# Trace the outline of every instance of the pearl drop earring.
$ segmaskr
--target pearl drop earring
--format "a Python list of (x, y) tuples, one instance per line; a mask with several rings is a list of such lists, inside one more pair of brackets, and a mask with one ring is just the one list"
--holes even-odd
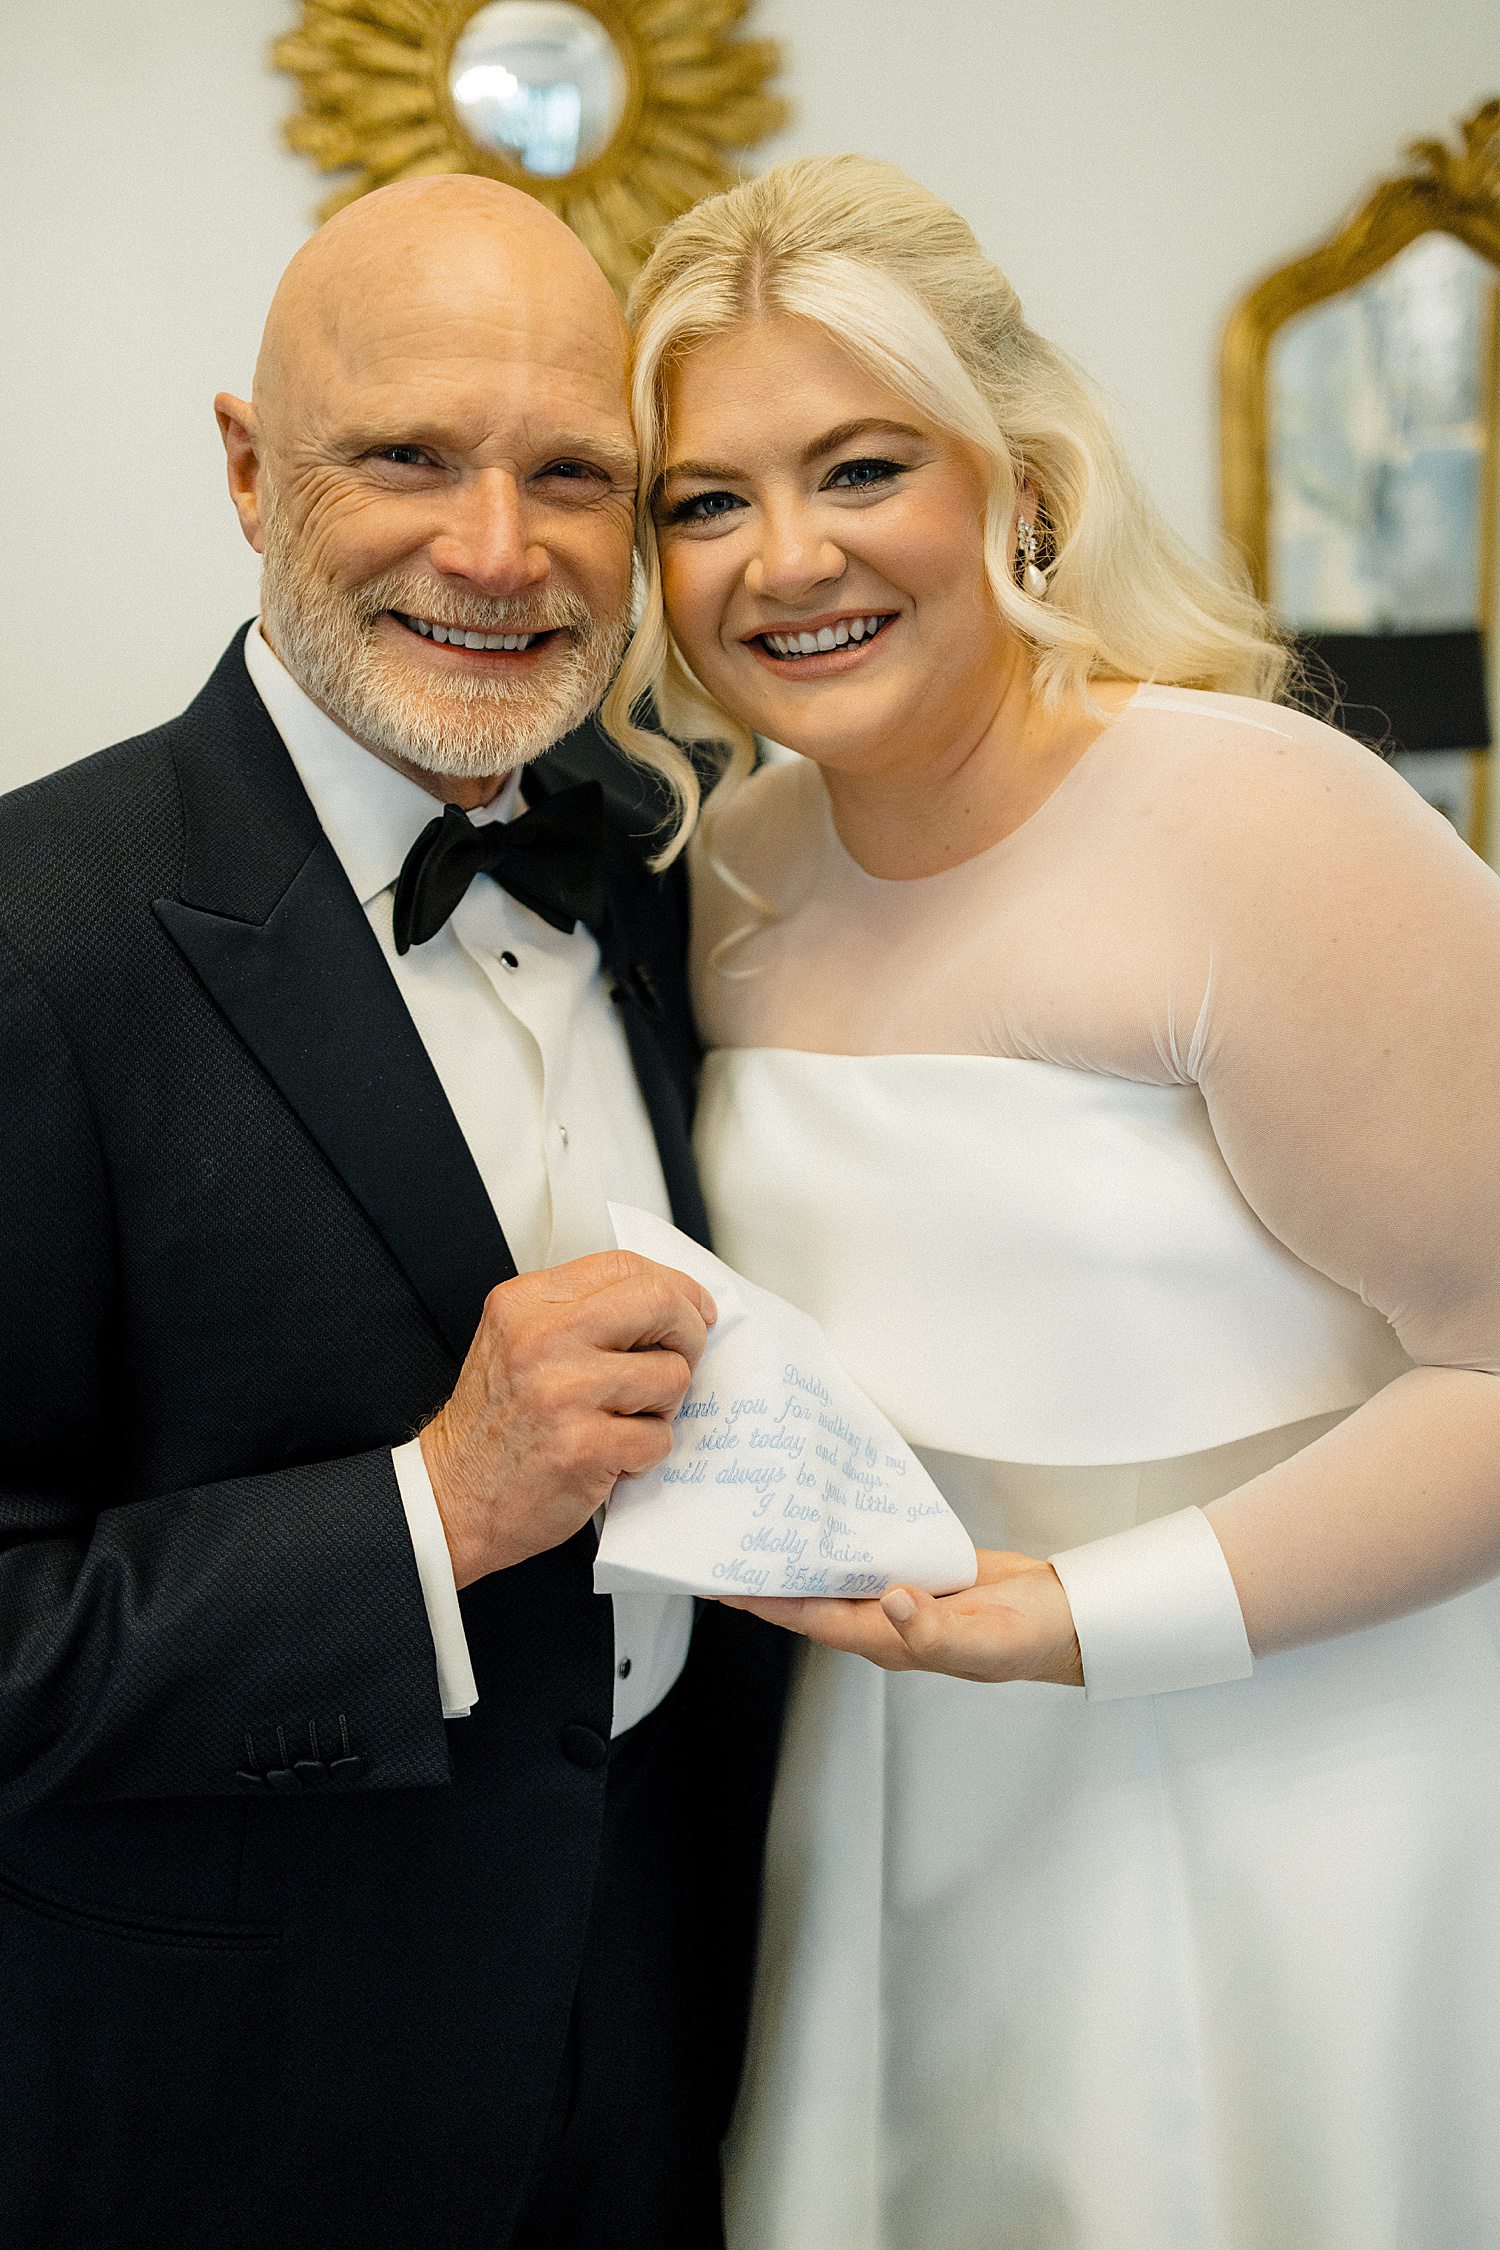
[(1026, 593), (1037, 600), (1045, 600), (1048, 592), (1047, 580), (1038, 563), (1039, 543), (1035, 526), (1023, 516), (1017, 523), (1019, 582)]

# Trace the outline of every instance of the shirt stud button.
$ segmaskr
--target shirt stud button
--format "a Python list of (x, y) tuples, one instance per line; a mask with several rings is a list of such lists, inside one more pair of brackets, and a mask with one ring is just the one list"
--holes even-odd
[(629, 1678), (633, 1669), (633, 1660), (627, 1656), (620, 1659), (617, 1668), (617, 1675), (623, 1681)]
[(509, 970), (516, 970), (519, 966), (518, 956), (512, 951), (508, 949), (501, 952), (499, 958), (502, 965)]
[(566, 1148), (569, 1144), (569, 1135), (568, 1128), (564, 1125), (560, 1124), (558, 1128), (559, 1137), (562, 1145)]

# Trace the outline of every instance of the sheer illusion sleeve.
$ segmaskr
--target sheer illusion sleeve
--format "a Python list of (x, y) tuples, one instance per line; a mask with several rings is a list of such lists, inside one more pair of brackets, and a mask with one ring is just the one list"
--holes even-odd
[(775, 919), (734, 957), (753, 974), (713, 973), (716, 941), (759, 918), (700, 860), (696, 915), (700, 1012), (710, 1043), (839, 1053), (1001, 1056), (1154, 1085), (1197, 1084), (1233, 1182), (1261, 1222), (1292, 1254), (1384, 1315), (1415, 1365), (1309, 1447), (1219, 1500), (1053, 1557), (1072, 1602), (1091, 1695), (1139, 1694), (1242, 1676), (1253, 1658), (1421, 1608), (1500, 1572), (1500, 881), (1392, 769), (1313, 718), (1234, 698), (1145, 689), (1023, 829), (954, 871), (916, 882), (875, 881), (836, 842), (815, 770), (774, 769), (746, 787), (714, 842), (741, 880), (773, 900)]
[(1207, 972), (1188, 1060), (1234, 1180), (1263, 1223), (1296, 1255), (1382, 1312), (1416, 1365), (1316, 1443), (1206, 1509), (1233, 1577), (1252, 1649), (1263, 1654), (1362, 1627), (1450, 1596), (1500, 1571), (1500, 881), (1392, 771), (1330, 730), (1297, 720), (1279, 750), (1248, 743), (1243, 774), (1228, 751), (1211, 822), (1190, 838), (1179, 874), (1184, 907), (1205, 931)]

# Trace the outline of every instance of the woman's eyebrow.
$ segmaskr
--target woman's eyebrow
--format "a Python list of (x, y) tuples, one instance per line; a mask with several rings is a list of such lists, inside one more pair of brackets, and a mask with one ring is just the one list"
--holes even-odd
[[(868, 434), (894, 435), (920, 440), (926, 433), (916, 426), (882, 417), (862, 417), (840, 423), (813, 440), (802, 452), (799, 460), (805, 466), (856, 438)], [(662, 472), (661, 483), (676, 478), (735, 481), (745, 473), (720, 463), (687, 460), (670, 464)]]
[(658, 481), (661, 485), (673, 478), (694, 478), (698, 479), (734, 481), (741, 473), (725, 465), (688, 460), (670, 464), (664, 468)]
[(854, 418), (836, 426), (806, 448), (801, 457), (804, 465), (809, 465), (824, 454), (840, 448), (854, 439), (869, 434), (895, 435), (919, 440), (926, 434), (918, 427), (883, 417)]

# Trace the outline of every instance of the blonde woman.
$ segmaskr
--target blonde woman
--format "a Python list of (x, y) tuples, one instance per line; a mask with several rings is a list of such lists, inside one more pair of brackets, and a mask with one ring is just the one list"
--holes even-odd
[[(1084, 379), (1038, 335), (956, 214), (889, 168), (850, 158), (789, 165), (692, 211), (659, 244), (634, 297), (648, 604), (612, 713), (617, 732), (648, 685), (670, 730), (735, 746), (698, 844), (696, 981), (709, 1054), (699, 1148), (720, 1250), (747, 1273), (807, 1306), (922, 1455), (984, 1552), (973, 1593), (765, 1606), (812, 1647), (794, 1707), (774, 1826), (755, 2042), (735, 2153), (734, 2250), (1412, 2250), (1500, 2243), (1500, 2234), (1500, 1300), (1500, 884), (1384, 764), (1328, 727), (1275, 703), (1285, 660), (1250, 599), (1175, 543), (1128, 472)], [(803, 754), (749, 776), (752, 729)]]

